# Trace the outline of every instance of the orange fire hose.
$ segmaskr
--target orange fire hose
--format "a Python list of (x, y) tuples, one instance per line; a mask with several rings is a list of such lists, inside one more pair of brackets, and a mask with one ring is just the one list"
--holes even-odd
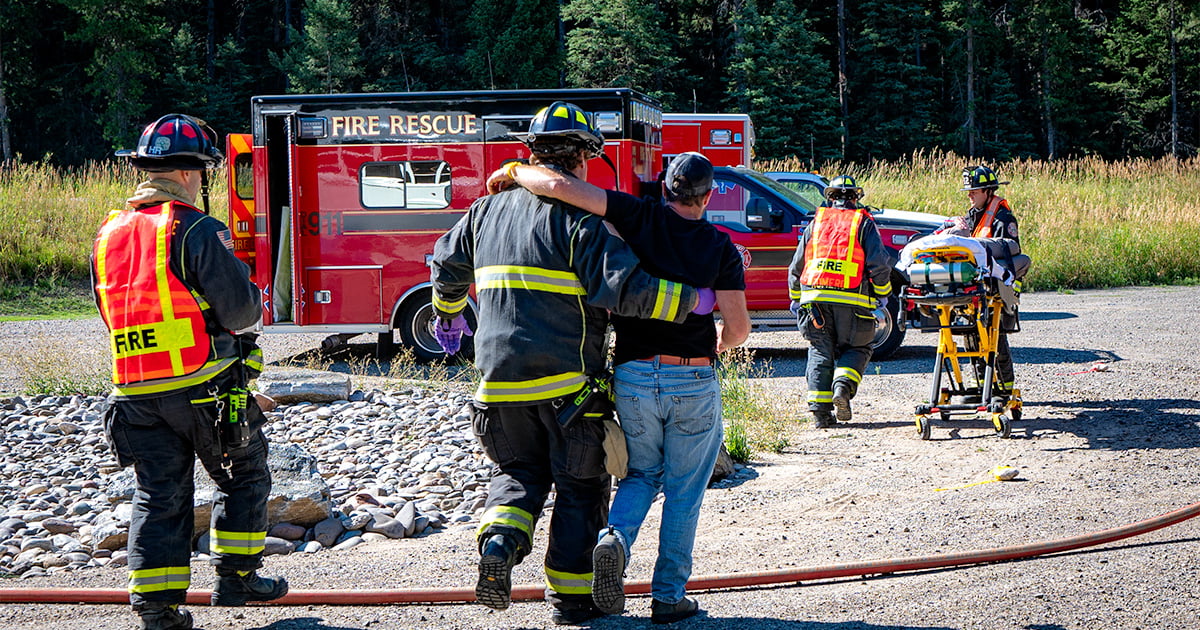
[[(850, 576), (870, 575), (1023, 559), (1103, 544), (1140, 535), (1176, 524), (1200, 515), (1200, 502), (1150, 519), (1124, 526), (1052, 541), (949, 554), (845, 563), (815, 567), (726, 574), (695, 577), (686, 584), (689, 592), (770, 584), (782, 584)], [(475, 601), (474, 588), (442, 588), (436, 589), (356, 590), (309, 590), (293, 591), (269, 605), (368, 605), (467, 602)], [(0, 589), (0, 603), (55, 603), (128, 604), (128, 592), (120, 589)], [(512, 600), (542, 600), (545, 588), (540, 585), (519, 585), (512, 589)], [(638, 580), (625, 583), (627, 594), (646, 594), (651, 592), (650, 580)], [(209, 604), (210, 591), (189, 591), (186, 602), (190, 604)]]

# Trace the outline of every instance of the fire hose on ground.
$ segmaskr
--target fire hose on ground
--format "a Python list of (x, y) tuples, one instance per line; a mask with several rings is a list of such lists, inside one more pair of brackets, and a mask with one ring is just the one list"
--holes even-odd
[[(1186, 507), (1129, 525), (1051, 541), (955, 553), (846, 563), (814, 567), (725, 574), (695, 577), (686, 584), (689, 591), (698, 591), (801, 582), (852, 576), (864, 576), (1024, 559), (1104, 544), (1144, 534), (1176, 524), (1200, 515), (1200, 502)], [(269, 605), (364, 605), (458, 603), (475, 602), (474, 588), (433, 588), (429, 589), (356, 590), (303, 590), (291, 592)], [(123, 604), (128, 603), (128, 592), (122, 589), (33, 589), (0, 589), (0, 603), (44, 603)], [(517, 601), (542, 600), (545, 588), (540, 585), (519, 585), (512, 588), (512, 600)], [(649, 579), (626, 582), (626, 592), (632, 595), (652, 592)], [(186, 602), (190, 604), (209, 604), (210, 591), (189, 591)]]

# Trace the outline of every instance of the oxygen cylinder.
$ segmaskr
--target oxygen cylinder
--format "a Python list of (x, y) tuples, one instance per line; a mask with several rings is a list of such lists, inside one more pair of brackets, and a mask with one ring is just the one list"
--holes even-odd
[(928, 284), (943, 285), (953, 283), (970, 283), (975, 281), (977, 271), (975, 266), (969, 263), (961, 262), (951, 263), (920, 263), (910, 266), (908, 270), (909, 280), (914, 284)]

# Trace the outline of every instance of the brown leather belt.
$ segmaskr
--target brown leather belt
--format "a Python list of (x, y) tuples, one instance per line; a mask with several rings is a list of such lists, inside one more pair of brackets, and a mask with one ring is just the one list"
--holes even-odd
[(653, 362), (657, 360), (660, 364), (687, 366), (708, 366), (712, 365), (712, 360), (708, 357), (682, 357), (670, 355), (656, 355), (639, 360)]

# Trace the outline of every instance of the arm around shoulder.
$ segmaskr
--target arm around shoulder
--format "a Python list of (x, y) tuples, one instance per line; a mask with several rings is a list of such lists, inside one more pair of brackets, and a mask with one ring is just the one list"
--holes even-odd
[(563, 174), (541, 166), (521, 165), (510, 169), (510, 174), (517, 183), (534, 194), (559, 200), (599, 216), (605, 216), (607, 211), (607, 196), (605, 190), (580, 179)]
[(751, 329), (751, 324), (744, 290), (716, 290), (716, 297), (722, 318), (721, 324), (718, 328), (718, 352), (740, 345), (745, 342)]

